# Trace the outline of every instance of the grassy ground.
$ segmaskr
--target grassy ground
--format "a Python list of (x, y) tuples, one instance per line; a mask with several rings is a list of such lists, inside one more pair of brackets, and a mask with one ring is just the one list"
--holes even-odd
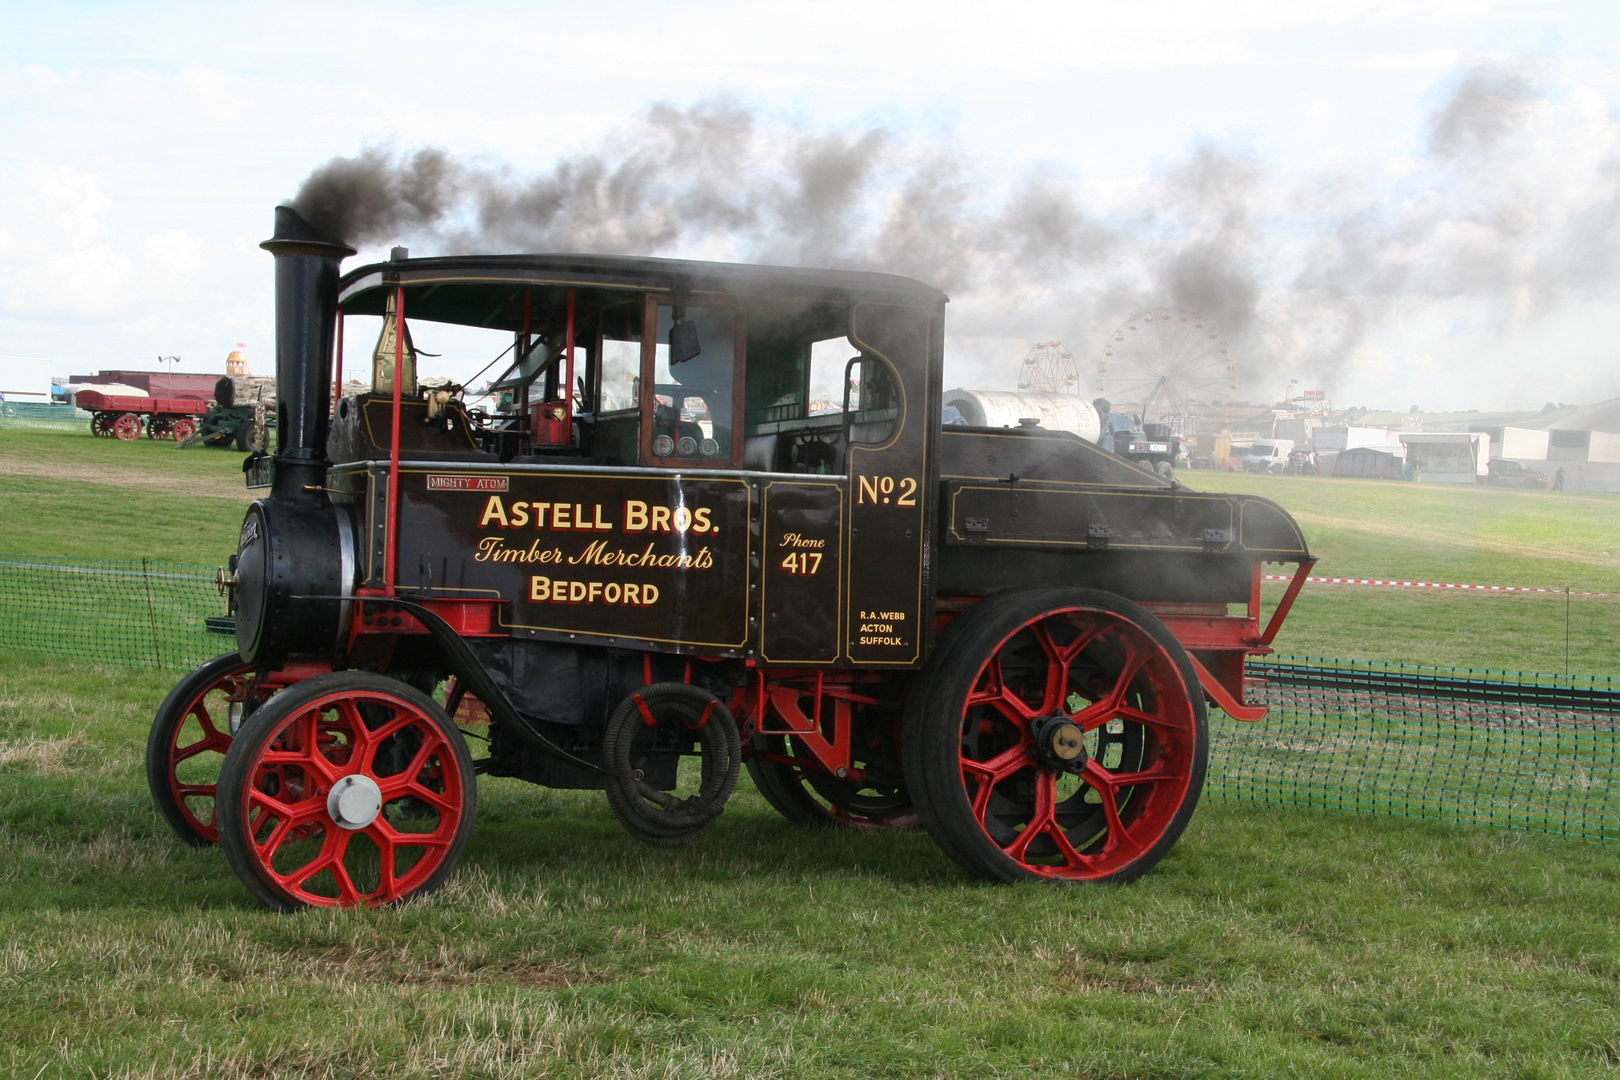
[(242, 483), (242, 454), (199, 447), (177, 451), (174, 442), (142, 439), (127, 443), (80, 433), (0, 426), (0, 554), (47, 556), (74, 559), (151, 559), (216, 566), (235, 550), (237, 535), (250, 494)]
[[(148, 804), (140, 762), (146, 724), (173, 677), (140, 671), (42, 665), (36, 656), (0, 656), (0, 1075), (25, 1077), (1009, 1076), (1150, 1077), (1613, 1076), (1620, 1062), (1620, 925), (1613, 919), (1620, 850), (1540, 836), (1208, 802), (1157, 872), (1127, 889), (996, 888), (968, 880), (917, 833), (818, 833), (787, 826), (745, 783), (716, 830), (686, 850), (649, 850), (618, 830), (598, 793), (551, 792), (509, 780), (481, 780), (479, 825), (464, 865), (442, 893), (398, 910), (276, 916), (259, 909), (214, 850), (192, 851), (171, 838)], [(1264, 492), (1298, 514), (1329, 573), (1620, 589), (1620, 573), (1605, 544), (1620, 503), (1602, 497), (1221, 475), (1216, 486)], [(237, 455), (0, 429), (0, 552), (216, 563), (232, 548), (243, 502)], [(1547, 667), (1547, 620), (1532, 601), (1322, 588), (1309, 591), (1283, 645), (1296, 651), (1480, 663), (1503, 656), (1502, 626), (1525, 667)], [(1581, 661), (1612, 671), (1615, 647), (1606, 638)], [(1592, 601), (1596, 637), (1617, 610)]]
[(275, 916), (256, 907), (216, 852), (187, 850), (166, 833), (145, 801), (138, 755), (148, 711), (167, 680), (120, 670), (48, 671), (0, 657), (0, 1074), (23, 1077), (684, 1076), (901, 1077), (968, 1076), (1601, 1076), (1620, 1066), (1620, 930), (1612, 916), (1620, 859), (1614, 849), (1535, 836), (1298, 811), (1264, 812), (1211, 801), (1161, 869), (1127, 889), (998, 888), (967, 880), (919, 834), (813, 833), (786, 825), (745, 789), (710, 836), (678, 852), (643, 848), (615, 827), (599, 794), (544, 791), (513, 781), (482, 781), (479, 829), (461, 871), (441, 894), (400, 910)]
[[(1180, 475), (1193, 488), (1258, 494), (1279, 502), (1299, 521), (1316, 555), (1316, 575), (1534, 587), (1620, 594), (1620, 495), (1515, 490), (1473, 486), (1191, 471)], [(1564, 595), (1438, 591), (1368, 586), (1310, 585), (1303, 594), (1277, 643), (1281, 652), (1544, 672), (1564, 672), (1567, 641), (1570, 672), (1612, 675), (1620, 668), (1620, 595), (1598, 598), (1572, 595), (1566, 610)]]

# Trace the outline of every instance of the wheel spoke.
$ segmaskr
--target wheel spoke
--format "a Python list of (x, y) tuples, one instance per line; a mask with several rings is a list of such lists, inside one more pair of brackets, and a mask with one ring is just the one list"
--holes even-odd
[(189, 713), (191, 717), (195, 718), (210, 738), (224, 737), (228, 743), (229, 737), (226, 733), (220, 731), (214, 724), (210, 713), (204, 701), (199, 698)]
[(1176, 775), (1164, 767), (1164, 762), (1160, 762), (1149, 769), (1137, 772), (1110, 772), (1093, 762), (1089, 762), (1084, 775), (1087, 781), (1098, 787), (1121, 788), (1176, 779)]
[(318, 740), (320, 709), (310, 708), (289, 723), (283, 732), (295, 735), (295, 741), (301, 748), (294, 750), (278, 750), (268, 747), (261, 757), (261, 762), (268, 765), (281, 764), (296, 764), (317, 773), (322, 781), (329, 785), (342, 775), (343, 770), (320, 752)]
[(362, 728), (356, 738), (357, 748), (353, 758), (358, 759), (358, 766), (368, 772), (373, 772), (373, 763), (376, 752), (387, 739), (398, 733), (416, 721), (414, 716), (407, 714), (393, 718), (375, 729)]
[(965, 706), (970, 709), (976, 706), (987, 706), (995, 709), (1021, 730), (1026, 729), (1032, 720), (1040, 715), (1040, 711), (1027, 705), (1018, 694), (1007, 687), (1003, 679), (1000, 658), (997, 654), (986, 666), (984, 674), (989, 675), (991, 688), (969, 695)]
[(1126, 699), (1137, 676), (1151, 657), (1133, 644), (1127, 647), (1126, 661), (1111, 689), (1102, 699), (1074, 714), (1071, 719), (1085, 732), (1089, 732), (1116, 718), (1133, 720), (1137, 722), (1159, 726), (1167, 726), (1169, 721), (1126, 705)]
[(1105, 854), (1120, 844), (1132, 844), (1133, 840), (1121, 819), (1114, 784), (1110, 775), (1093, 761), (1088, 761), (1082, 775), (1099, 796), (1108, 826), (1108, 835), (1104, 847)]
[(211, 750), (223, 754), (228, 750), (230, 740), (220, 737), (216, 734), (201, 739), (185, 747), (177, 747), (171, 755), (171, 763), (176, 765), (193, 757)]
[(447, 748), (447, 741), (443, 737), (431, 732), (424, 732), (423, 744), (414, 756), (411, 762), (403, 771), (403, 775), (414, 779), (420, 776), (431, 757), (443, 748)]
[(289, 806), (260, 793), (252, 792), (253, 801), (262, 812), (259, 816), (250, 818), (254, 826), (250, 834), (256, 834), (258, 822), (267, 814), (275, 818), (277, 823), (270, 836), (261, 843), (255, 841), (254, 845), (265, 867), (270, 868), (275, 854), (287, 839), (292, 830), (321, 820), (324, 815), (324, 803), (312, 799)]
[(1030, 821), (1012, 842), (1004, 848), (1008, 856), (1021, 863), (1025, 862), (1027, 850), (1036, 837), (1055, 827), (1054, 809), (1055, 805), (1055, 775), (1044, 769), (1037, 771), (1035, 786), (1035, 805)]
[(963, 757), (960, 761), (965, 781), (970, 775), (978, 786), (972, 800), (974, 815), (982, 824), (994, 787), (1002, 780), (1026, 767), (1030, 764), (1026, 750), (1027, 742), (1022, 739), (1018, 745), (984, 762), (979, 762)]
[(334, 830), (337, 834), (334, 843), (336, 850), (331, 863), (331, 869), (339, 890), (338, 903), (348, 905), (358, 904), (362, 897), (352, 878), (344, 861), (350, 842), (354, 834), (345, 830)]
[(1050, 715), (1062, 710), (1067, 692), (1073, 660), (1103, 633), (1105, 627), (1099, 624), (1082, 627), (1073, 642), (1061, 646), (1051, 637), (1050, 626), (1051, 619), (1036, 624), (1030, 629), (1048, 659), (1048, 672), (1040, 714)]
[(458, 802), (447, 794), (436, 792), (422, 784), (412, 774), (403, 773), (394, 777), (384, 778), (378, 782), (384, 805), (403, 797), (414, 797), (428, 803), (443, 814), (454, 814), (458, 812)]
[(375, 895), (381, 900), (388, 900), (394, 897), (397, 887), (395, 874), (396, 846), (391, 829), (381, 828), (375, 822), (364, 831), (379, 850), (380, 862), (379, 884)]

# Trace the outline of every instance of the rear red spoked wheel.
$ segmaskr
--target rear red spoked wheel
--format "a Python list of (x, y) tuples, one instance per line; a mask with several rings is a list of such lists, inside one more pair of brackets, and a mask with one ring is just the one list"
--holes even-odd
[(91, 430), (93, 435), (99, 437), (112, 437), (114, 433), (113, 427), (116, 420), (116, 414), (105, 412), (98, 412), (93, 415), (91, 422)]
[(439, 886), (460, 860), (473, 825), (476, 791), (472, 762), (461, 734), (433, 699), (393, 679), (365, 673), (345, 672), (313, 677), (276, 696), (243, 725), (232, 744), (220, 778), (218, 804), (221, 842), (237, 875), (266, 905), (286, 911), (305, 906), (382, 905), (425, 893)]
[(1175, 844), (1197, 804), (1207, 763), (1207, 719), (1199, 686), (1183, 649), (1161, 622), (1132, 602), (1095, 590), (1057, 589), (1010, 595), (960, 620), (943, 652), (936, 688), (908, 724), (908, 773), (921, 781), (923, 820), (944, 850), (969, 871), (995, 879), (1130, 880), (1152, 868)]
[(134, 441), (140, 437), (143, 425), (141, 417), (135, 414), (127, 413), (118, 417), (112, 424), (113, 432), (120, 441)]
[(180, 838), (196, 847), (219, 842), (214, 803), (218, 778), (234, 730), (280, 687), (255, 676), (252, 668), (232, 652), (210, 660), (180, 681), (158, 709), (149, 737), (146, 759), (149, 786), (157, 809)]
[(147, 436), (151, 439), (166, 439), (171, 438), (173, 422), (167, 418), (153, 417), (148, 421), (147, 430)]

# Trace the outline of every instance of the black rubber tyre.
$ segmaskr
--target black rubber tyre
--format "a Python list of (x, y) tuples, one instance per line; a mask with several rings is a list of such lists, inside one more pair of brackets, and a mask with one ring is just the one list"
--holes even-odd
[[(1186, 652), (1162, 623), (1139, 605), (1107, 592), (1076, 587), (1005, 592), (982, 602), (951, 625), (930, 661), (929, 693), (906, 710), (904, 751), (907, 780), (923, 823), (943, 851), (969, 873), (994, 880), (1129, 881), (1152, 869), (1173, 847), (1195, 810), (1207, 766), (1208, 728), (1202, 692)], [(1085, 731), (1086, 752), (1068, 769), (1036, 749), (1035, 736), (1067, 720)]]
[[(307, 906), (381, 906), (424, 895), (439, 887), (459, 863), (470, 837), (476, 810), (476, 782), (471, 757), (461, 733), (433, 699), (395, 678), (360, 672), (336, 672), (307, 679), (273, 697), (240, 727), (220, 775), (217, 805), (221, 844), (234, 871), (253, 894), (270, 908), (288, 912)], [(341, 781), (376, 788), (378, 806), (371, 817), (344, 825), (334, 817), (332, 789)], [(412, 849), (420, 852), (413, 860), (400, 857)]]
[[(746, 768), (756, 788), (768, 804), (787, 820), (799, 825), (832, 827), (839, 824), (804, 788), (790, 767), (749, 757), (745, 761)], [(764, 749), (784, 742), (781, 737), (756, 736), (753, 740), (755, 748)]]
[(1174, 479), (1174, 468), (1171, 463), (1164, 461), (1160, 461), (1154, 467), (1154, 471), (1160, 476), (1166, 479)]
[[(209, 660), (180, 680), (158, 708), (149, 736), (146, 754), (147, 779), (155, 807), (178, 837), (192, 846), (210, 846), (218, 842), (217, 824), (212, 803), (224, 756), (231, 740), (228, 711), (232, 702), (241, 704), (244, 715), (249, 715), (278, 688), (267, 686), (255, 688), (247, 683), (253, 669), (234, 652)], [(202, 737), (178, 745), (189, 720), (196, 725)]]
[[(707, 832), (723, 811), (739, 779), (741, 760), (740, 736), (735, 720), (723, 704), (703, 689), (682, 682), (654, 683), (626, 697), (610, 717), (603, 734), (602, 760), (607, 767), (624, 772), (644, 769), (661, 740), (667, 745), (682, 738), (679, 732), (681, 725), (696, 732), (702, 766), (698, 791), (679, 798), (642, 780), (610, 777), (604, 785), (611, 810), (628, 833), (647, 844), (670, 847), (688, 843)], [(644, 707), (657, 723), (650, 725), (643, 718)]]

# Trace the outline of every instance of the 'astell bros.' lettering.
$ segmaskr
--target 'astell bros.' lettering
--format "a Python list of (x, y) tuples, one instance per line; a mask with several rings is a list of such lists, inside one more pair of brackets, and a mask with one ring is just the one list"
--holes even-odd
[[(509, 501), (500, 495), (489, 495), (477, 523), (479, 530), (505, 530), (478, 538), (475, 562), (538, 564), (559, 567), (610, 567), (705, 570), (714, 566), (714, 555), (708, 545), (675, 553), (659, 550), (655, 540), (637, 546), (600, 537), (589, 540), (583, 549), (568, 553), (550, 536), (531, 538), (526, 545), (513, 533), (657, 535), (666, 533), (710, 538), (720, 533), (707, 507), (657, 505), (636, 499), (613, 506), (567, 502)], [(648, 606), (657, 603), (662, 591), (652, 582), (609, 582), (560, 579), (554, 576), (531, 576), (527, 599), (536, 602)]]

